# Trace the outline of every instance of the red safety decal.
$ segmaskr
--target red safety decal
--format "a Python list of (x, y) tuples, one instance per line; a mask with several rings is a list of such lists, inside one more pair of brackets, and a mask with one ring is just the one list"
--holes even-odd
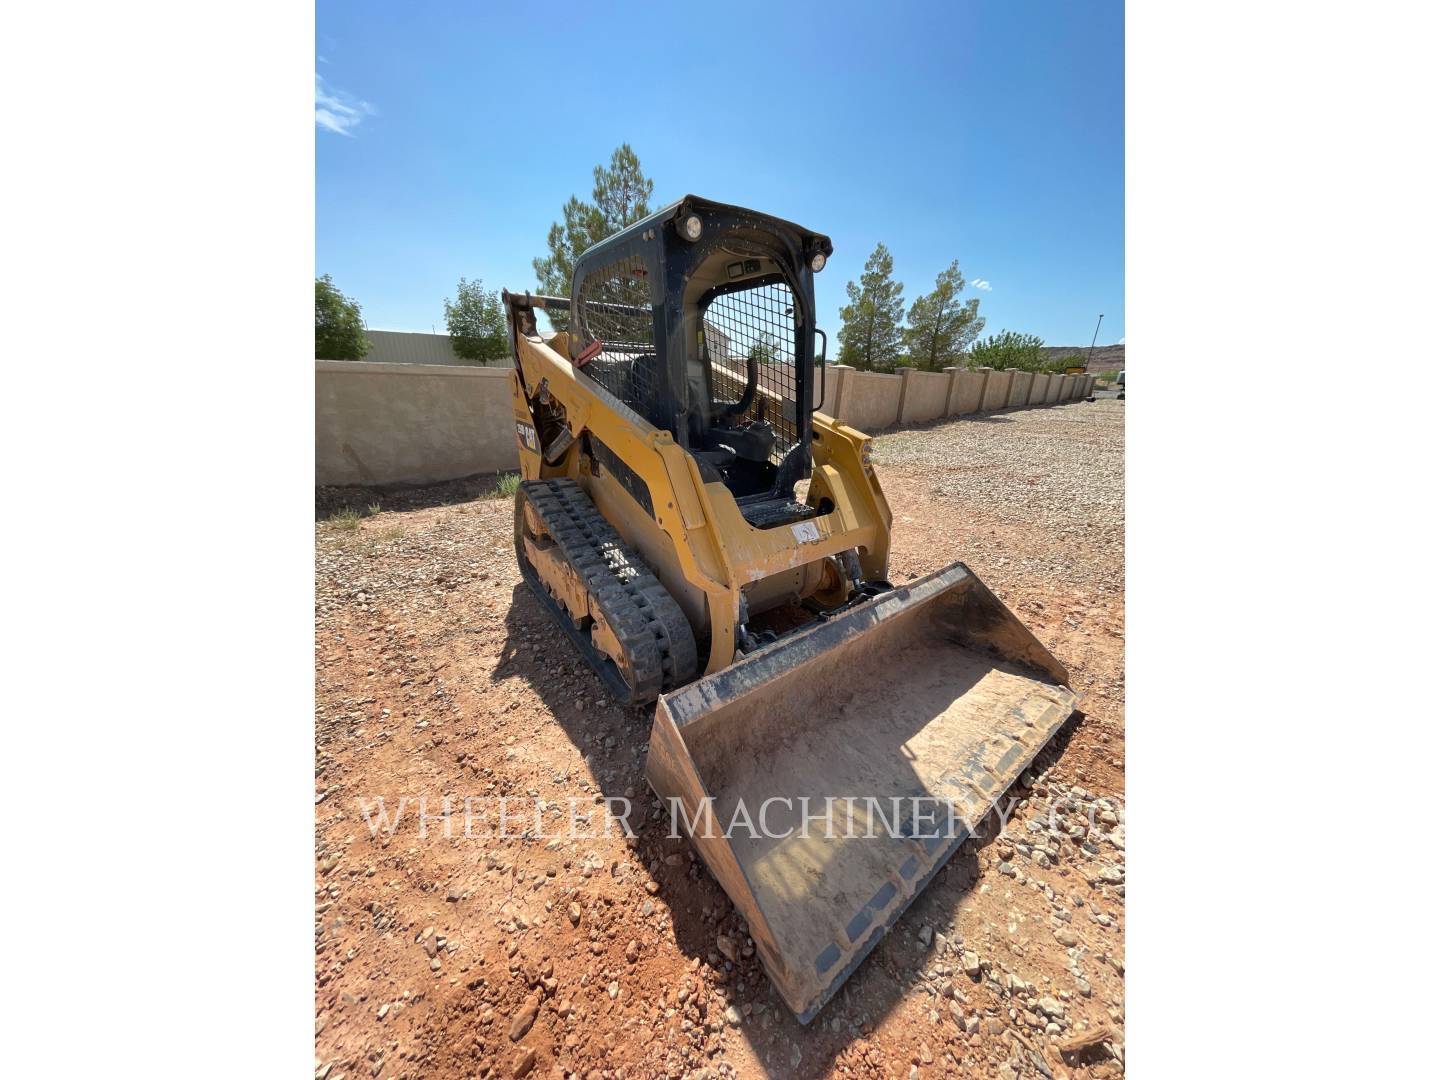
[(603, 342), (595, 340), (585, 347), (580, 354), (576, 357), (574, 362), (577, 367), (582, 367), (604, 350)]

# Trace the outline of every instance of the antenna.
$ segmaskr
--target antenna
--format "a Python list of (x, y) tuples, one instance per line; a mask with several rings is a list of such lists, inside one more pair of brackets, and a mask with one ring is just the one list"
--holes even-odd
[(1092, 342), (1088, 355), (1087, 353), (1086, 369), (1088, 372), (1091, 360), (1093, 356), (1093, 352), (1098, 335), (1099, 328), (1104, 316), (1102, 312), (1098, 318), (1094, 335), (1092, 338)]

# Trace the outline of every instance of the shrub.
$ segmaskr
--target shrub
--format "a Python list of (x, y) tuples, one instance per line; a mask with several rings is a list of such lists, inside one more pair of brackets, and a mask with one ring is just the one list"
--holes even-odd
[(966, 366), (971, 369), (989, 367), (998, 370), (1013, 368), (1031, 372), (1052, 370), (1042, 358), (1043, 339), (1037, 336), (1007, 330), (978, 341), (972, 347), (966, 357)]
[(316, 359), (335, 360), (361, 360), (371, 346), (364, 334), (364, 324), (359, 304), (339, 291), (328, 274), (316, 279), (315, 344)]

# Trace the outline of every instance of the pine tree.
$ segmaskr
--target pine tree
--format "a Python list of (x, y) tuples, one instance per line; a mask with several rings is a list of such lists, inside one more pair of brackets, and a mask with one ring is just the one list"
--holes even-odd
[(899, 360), (902, 336), (900, 325), (904, 310), (903, 284), (892, 279), (893, 259), (884, 244), (880, 242), (867, 261), (858, 286), (852, 281), (845, 286), (850, 302), (840, 310), (842, 326), (839, 332), (839, 362), (864, 370), (892, 371)]
[(978, 316), (978, 297), (963, 302), (959, 295), (966, 283), (955, 260), (937, 276), (935, 290), (916, 299), (911, 307), (903, 336), (908, 363), (921, 370), (937, 372), (949, 366), (959, 366), (964, 360), (963, 354), (984, 327), (985, 318)]
[(602, 239), (648, 216), (650, 212), (648, 201), (653, 191), (653, 182), (645, 177), (638, 159), (629, 144), (625, 143), (613, 152), (609, 168), (596, 167), (593, 172), (594, 182), (592, 197), (602, 223), (603, 233)]
[[(653, 191), (653, 182), (644, 176), (639, 160), (629, 144), (625, 143), (614, 151), (608, 167), (595, 166), (591, 204), (572, 196), (562, 209), (563, 222), (553, 222), (547, 236), (548, 256), (533, 259), (541, 294), (569, 297), (575, 262), (586, 249), (650, 214), (649, 199)], [(568, 320), (564, 313), (546, 313), (557, 330), (567, 328)]]
[(603, 217), (595, 207), (572, 196), (562, 209), (563, 222), (552, 223), (547, 236), (547, 245), (551, 251), (549, 256), (532, 260), (539, 282), (539, 291), (545, 295), (569, 297), (574, 263), (581, 253), (604, 237)]

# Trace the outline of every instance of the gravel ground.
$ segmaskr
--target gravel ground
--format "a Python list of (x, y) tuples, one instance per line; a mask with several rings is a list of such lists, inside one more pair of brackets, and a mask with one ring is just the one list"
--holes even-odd
[(813, 1023), (802, 1029), (770, 990), (738, 914), (687, 846), (650, 821), (629, 843), (616, 834), (575, 842), (454, 835), (418, 830), (414, 805), (392, 835), (375, 832), (364, 816), (377, 798), (454, 797), (545, 799), (553, 815), (569, 800), (646, 796), (643, 769), (650, 714), (617, 708), (521, 584), (513, 561), (511, 502), (480, 482), (387, 495), (327, 491), (318, 504), (359, 508), (367, 516), (316, 523), (316, 1075), (324, 1079), (548, 1076), (585, 1078), (838, 1076), (1120, 1077), (1124, 1070), (1123, 403), (1106, 401), (1000, 414), (885, 435), (877, 443), (878, 472), (896, 518), (890, 577), (898, 582), (963, 559), (1067, 666), (1083, 704), (1013, 793), (1013, 813), (999, 838), (967, 842)]
[[(1124, 552), (1124, 403), (1110, 400), (1040, 409), (1023, 409), (949, 421), (924, 428), (882, 435), (875, 442), (874, 459), (883, 470), (882, 480), (893, 471), (915, 480), (940, 508), (963, 503), (968, 514), (995, 525), (1022, 527), (1028, 534), (1045, 533), (1047, 556), (1033, 559), (1026, 567), (1032, 578), (1090, 585), (1122, 578)], [(1047, 539), (1058, 536), (1075, 546), (1073, 552), (1056, 551)]]
[(910, 474), (928, 470), (935, 476), (930, 491), (937, 496), (953, 496), (983, 507), (994, 519), (1088, 534), (1091, 544), (1119, 551), (1123, 540), (1124, 465), (1124, 403), (1096, 401), (1048, 409), (1028, 409), (952, 421), (925, 428), (883, 435), (874, 442), (874, 459), (879, 464), (901, 468)]

